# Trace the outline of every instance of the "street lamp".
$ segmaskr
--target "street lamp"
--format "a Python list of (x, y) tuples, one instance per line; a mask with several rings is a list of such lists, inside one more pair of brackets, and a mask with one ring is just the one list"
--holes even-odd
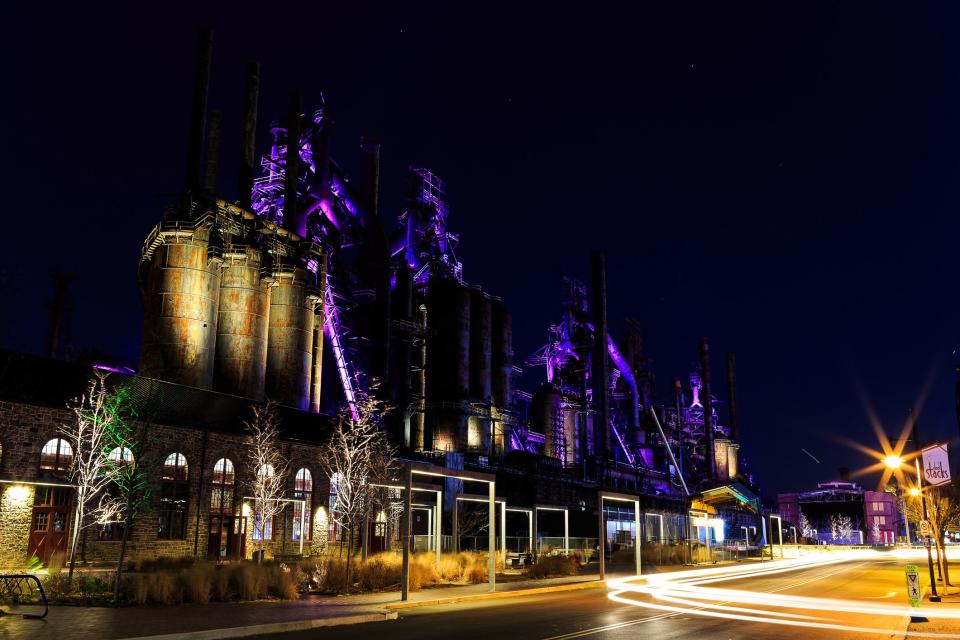
[(885, 457), (883, 461), (888, 468), (892, 470), (897, 469), (901, 467), (904, 461), (899, 455), (892, 454)]
[[(915, 496), (919, 495), (921, 499), (922, 511), (924, 520), (929, 520), (929, 515), (927, 507), (926, 499), (922, 491), (923, 485), (919, 457), (915, 458), (915, 470), (917, 478), (917, 486), (910, 489), (909, 492), (911, 496)], [(940, 598), (937, 592), (930, 541), (928, 540), (926, 545), (928, 558), (928, 564), (931, 586), (931, 595), (930, 600), (933, 602), (939, 602)], [(893, 455), (889, 455), (884, 459), (884, 463), (891, 469), (896, 469), (903, 465), (904, 461), (899, 456)]]

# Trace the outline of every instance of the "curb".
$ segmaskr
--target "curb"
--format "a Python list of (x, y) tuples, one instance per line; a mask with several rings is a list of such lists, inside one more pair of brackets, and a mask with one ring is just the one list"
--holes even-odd
[(494, 592), (410, 602), (403, 602), (387, 604), (385, 608), (392, 611), (413, 608), (467, 602), (516, 597), (539, 594), (582, 590), (602, 587), (606, 585), (606, 580), (593, 580), (576, 583), (499, 592)]
[(398, 613), (392, 612), (353, 615), (307, 620), (302, 620), (237, 627), (212, 629), (157, 635), (131, 637), (123, 640), (217, 640), (223, 638), (237, 638), (289, 632), (310, 630), (317, 628), (385, 621), (397, 619)]

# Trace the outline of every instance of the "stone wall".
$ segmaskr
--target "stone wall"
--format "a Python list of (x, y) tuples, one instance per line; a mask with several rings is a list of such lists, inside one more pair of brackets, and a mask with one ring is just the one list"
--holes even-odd
[(16, 567), (23, 564), (27, 558), (29, 533), (31, 523), (34, 498), (34, 487), (29, 485), (16, 485), (6, 484), (0, 486), (0, 533), (0, 566), (7, 567)]
[[(236, 473), (235, 512), (250, 511), (242, 508), (242, 498), (251, 495), (252, 470), (248, 464), (241, 424), (248, 416), (237, 416), (238, 432), (228, 433), (146, 423), (137, 424), (142, 444), (142, 461), (151, 476), (152, 497), (140, 514), (130, 534), (126, 553), (129, 560), (187, 556), (207, 557), (209, 542), (211, 481), (214, 464), (221, 458), (231, 459)], [(40, 451), (45, 443), (58, 436), (58, 427), (74, 418), (70, 411), (13, 402), (0, 402), (0, 477), (6, 481), (66, 483), (67, 479), (61, 474), (52, 474), (39, 468)], [(33, 506), (32, 486), (7, 484), (0, 499), (0, 565), (12, 566), (26, 557)], [(187, 460), (189, 489), (185, 536), (179, 540), (158, 539), (158, 522), (163, 461), (172, 453), (182, 453)], [(327, 535), (326, 519), (329, 485), (320, 468), (318, 445), (284, 441), (283, 446), (290, 470), (288, 497), (292, 497), (293, 477), (298, 469), (307, 467), (313, 479), (313, 537), (304, 541), (304, 553), (315, 554), (325, 551)], [(81, 555), (89, 562), (112, 562), (118, 557), (121, 542), (100, 540), (98, 527), (86, 529)], [(265, 545), (268, 557), (280, 553), (297, 554), (300, 542), (294, 540), (289, 517), (279, 516), (274, 529), (274, 539)], [(247, 520), (246, 556), (250, 557), (256, 546), (252, 538), (252, 517)], [(29, 497), (13, 500), (12, 487), (31, 487)]]

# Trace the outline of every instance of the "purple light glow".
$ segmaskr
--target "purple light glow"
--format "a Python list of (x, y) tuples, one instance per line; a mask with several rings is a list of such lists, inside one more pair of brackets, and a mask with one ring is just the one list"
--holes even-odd
[(118, 373), (130, 375), (136, 375), (136, 371), (131, 368), (122, 366), (118, 367), (106, 364), (101, 363), (91, 364), (92, 368)]

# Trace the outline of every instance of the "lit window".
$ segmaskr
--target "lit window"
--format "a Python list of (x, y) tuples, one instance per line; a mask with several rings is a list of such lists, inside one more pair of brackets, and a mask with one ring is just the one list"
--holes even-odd
[(186, 457), (180, 453), (171, 453), (164, 462), (160, 492), (160, 503), (158, 511), (158, 524), (157, 535), (158, 539), (167, 539), (180, 540), (185, 539), (186, 535), (188, 488), (188, 471)]
[(132, 451), (126, 447), (115, 447), (108, 455), (108, 459), (115, 467), (132, 465), (134, 461), (134, 456)]
[(162, 480), (177, 481), (186, 480), (188, 468), (186, 459), (184, 455), (180, 453), (172, 453), (166, 459), (164, 463)]
[(264, 464), (260, 466), (256, 474), (261, 477), (265, 477), (269, 478), (275, 476), (275, 470), (273, 466), (269, 464)]
[(292, 529), (293, 540), (300, 540), (301, 519), (303, 519), (305, 534), (305, 539), (311, 539), (312, 511), (312, 500), (313, 484), (312, 475), (308, 469), (302, 468), (295, 474), (293, 498), (304, 502), (294, 502)]
[(40, 470), (46, 470), (64, 472), (69, 470), (73, 459), (73, 452), (69, 443), (62, 439), (58, 438), (49, 441), (42, 447), (40, 458)]
[(336, 523), (334, 515), (338, 510), (337, 496), (340, 484), (344, 481), (341, 474), (337, 473), (330, 478), (329, 501), (329, 511), (331, 516), (329, 519), (328, 542), (340, 541), (342, 533), (341, 529)]
[(257, 512), (254, 516), (253, 540), (272, 540), (273, 536), (273, 518), (267, 519), (262, 527), (261, 524), (262, 517), (260, 512)]
[(211, 504), (211, 511), (217, 513), (232, 513), (234, 501), (234, 490), (235, 476), (234, 465), (229, 459), (221, 458), (215, 464), (213, 470)]

